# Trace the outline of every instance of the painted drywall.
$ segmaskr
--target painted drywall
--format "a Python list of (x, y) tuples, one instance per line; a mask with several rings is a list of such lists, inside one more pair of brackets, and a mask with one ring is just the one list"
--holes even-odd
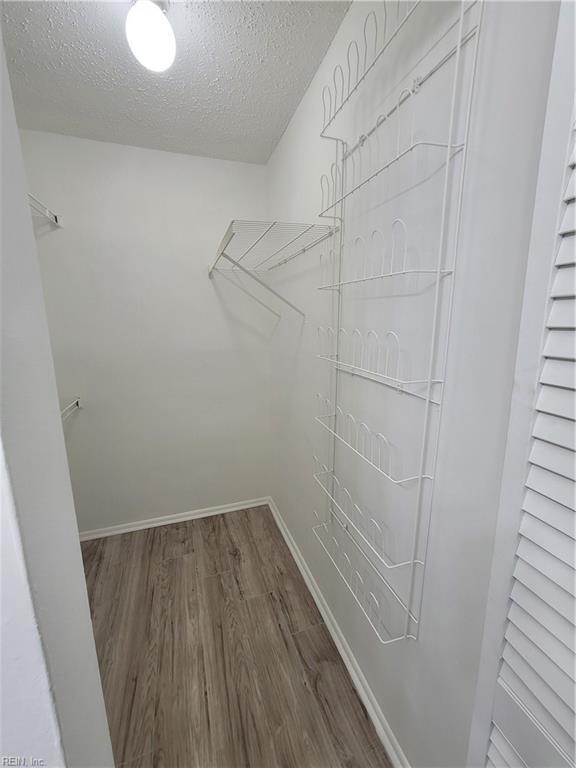
[[(314, 393), (331, 391), (331, 375), (316, 359), (316, 326), (336, 323), (332, 301), (314, 287), (326, 279), (316, 253), (300, 258), (275, 277), (273, 286), (308, 312), (304, 326), (287, 314), (278, 328), (273, 383), (277, 461), (272, 494), (287, 526), (322, 591), (406, 759), (417, 768), (465, 766), (478, 668), (514, 367), (521, 302), (543, 120), (558, 6), (545, 3), (487, 3), (485, 7), (462, 222), (461, 243), (430, 535), (419, 640), (381, 646), (310, 530), (326, 511), (326, 501), (312, 479), (313, 455), (318, 452), (329, 465), (328, 447), (314, 420)], [(318, 72), (269, 163), (270, 218), (313, 221), (320, 208), (319, 179), (335, 157), (332, 143), (318, 138), (322, 120), (321, 87), (331, 82), (334, 65), (345, 62), (350, 38), (362, 39), (362, 25), (369, 7), (362, 2), (352, 6)], [(405, 438), (412, 423), (407, 404), (382, 393), (378, 410), (368, 410), (408, 448)], [(417, 323), (427, 331), (427, 317), (410, 298), (415, 315), (402, 318), (418, 350), (423, 345), (417, 334)], [(367, 316), (385, 324), (388, 311), (374, 308), (376, 295), (367, 293)], [(354, 477), (355, 456), (337, 451), (346, 471)], [(368, 113), (364, 100), (356, 111), (359, 133), (366, 130), (359, 121)], [(351, 389), (375, 385), (347, 382), (343, 398), (352, 398)], [(398, 511), (385, 488), (381, 496), (393, 516)], [(356, 314), (347, 318), (354, 328)], [(440, 15), (444, 4), (435, 4)], [(355, 405), (363, 408), (362, 396)]]
[(16, 513), (4, 460), (2, 454), (0, 470), (0, 502), (2, 511), (0, 539), (1, 554), (0, 565), (0, 624), (2, 639), (0, 650), (0, 676), (2, 684), (0, 690), (0, 756), (33, 757), (49, 768), (58, 768), (65, 764), (54, 701), (50, 689), (49, 677), (33, 606), (30, 585), (25, 565), (21, 541), (16, 521)]
[(265, 170), (264, 166), (206, 159), (24, 130), (22, 139), (30, 191), (62, 216), (62, 230), (38, 230), (40, 260), (61, 406), (79, 396), (83, 407), (68, 418), (64, 427), (79, 526), (81, 532), (268, 495), (269, 417), (269, 342), (279, 318), (274, 310), (252, 300), (245, 285), (225, 272), (208, 279), (208, 269), (231, 218), (265, 218)]
[(7, 472), (2, 475), (2, 669), (2, 757), (39, 758), (48, 766), (112, 767), (113, 760), (93, 638), (57, 396), (55, 377), (31, 218), (26, 197), (26, 180), (4, 55), (0, 44), (2, 128), (1, 273), (0, 371), (1, 375), (1, 441)]

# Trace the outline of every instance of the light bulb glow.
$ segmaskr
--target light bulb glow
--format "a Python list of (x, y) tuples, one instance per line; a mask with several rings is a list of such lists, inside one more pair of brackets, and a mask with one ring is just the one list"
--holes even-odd
[(146, 68), (155, 72), (163, 72), (170, 68), (175, 58), (176, 48), (175, 36), (169, 21), (158, 5), (150, 0), (138, 0), (127, 13), (125, 28), (126, 35), (129, 46), (136, 59)]

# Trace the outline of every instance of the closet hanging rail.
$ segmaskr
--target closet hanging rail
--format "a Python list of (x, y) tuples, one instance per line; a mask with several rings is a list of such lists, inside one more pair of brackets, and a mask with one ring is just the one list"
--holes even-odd
[(35, 196), (28, 194), (29, 205), (34, 216), (35, 215), (41, 217), (46, 220), (51, 224), (57, 227), (61, 227), (58, 215), (46, 206), (39, 200)]
[(62, 421), (64, 421), (77, 409), (81, 408), (80, 398), (76, 398), (61, 410)]
[(222, 259), (232, 266), (229, 271), (237, 271), (247, 275), (298, 313), (304, 315), (300, 309), (262, 279), (262, 275), (271, 270), (284, 265), (306, 252), (333, 235), (337, 228), (321, 224), (307, 224), (280, 222), (232, 220), (219, 246), (216, 257), (208, 270), (209, 277), (213, 276), (214, 271), (224, 271), (218, 266)]

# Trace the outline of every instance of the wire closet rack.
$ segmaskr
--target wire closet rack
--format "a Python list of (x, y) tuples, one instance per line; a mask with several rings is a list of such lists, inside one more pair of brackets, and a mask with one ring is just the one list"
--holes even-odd
[[(323, 224), (308, 224), (273, 221), (258, 221), (232, 220), (219, 246), (216, 257), (209, 268), (208, 274), (211, 278), (215, 270), (222, 271), (233, 271), (245, 274), (294, 310), (303, 315), (303, 311), (265, 282), (264, 277), (267, 272), (283, 266), (333, 235), (337, 228)], [(225, 270), (218, 266), (223, 260), (230, 266)]]
[[(321, 547), (382, 645), (419, 638), (428, 536), (432, 508), (456, 272), (466, 160), (483, 5), (481, 0), (447, 2), (446, 16), (434, 17), (439, 4), (419, 2), (384, 2), (366, 15), (360, 38), (349, 43), (344, 61), (333, 68), (331, 80), (322, 90), (322, 137), (335, 143), (335, 160), (320, 180), (320, 217), (329, 218), (341, 235), (328, 260), (321, 261), (322, 282), (318, 289), (337, 292), (336, 319), (317, 328), (317, 356), (334, 370), (330, 396), (318, 393), (315, 423), (328, 438), (324, 445), (331, 457), (323, 462), (315, 455), (314, 481), (322, 491), (323, 512), (314, 511), (312, 530)], [(403, 397), (403, 407), (415, 409), (416, 438), (403, 457), (383, 422), (394, 406), (382, 411), (374, 388), (360, 416), (344, 401), (343, 392), (377, 383), (387, 398)], [(407, 296), (412, 301), (408, 342), (398, 329), (364, 326), (361, 319), (394, 317), (395, 308)], [(419, 337), (425, 339), (420, 356), (409, 352), (414, 339), (413, 306), (423, 281), (431, 292)], [(371, 511), (354, 496), (354, 478), (370, 472), (375, 501)], [(389, 553), (398, 519), (407, 528), (402, 553)], [(370, 113), (374, 116), (364, 130), (353, 131)], [(364, 316), (357, 307), (364, 297), (371, 301)], [(373, 309), (375, 303), (390, 302), (383, 315)], [(401, 506), (394, 508), (394, 494), (406, 493)], [(382, 285), (395, 286), (391, 293), (380, 290)], [(394, 64), (407, 61), (405, 72)], [(372, 286), (378, 290), (362, 296)], [(418, 51), (418, 39), (426, 40)], [(404, 51), (414, 49), (412, 59)], [(379, 220), (369, 219), (374, 210)], [(348, 312), (353, 324), (344, 321)]]

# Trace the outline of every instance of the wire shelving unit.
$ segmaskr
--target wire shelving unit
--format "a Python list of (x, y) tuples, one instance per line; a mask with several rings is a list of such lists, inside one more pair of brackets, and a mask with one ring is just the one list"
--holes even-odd
[[(313, 533), (382, 645), (418, 637), (438, 448), (456, 272), (467, 148), (483, 6), (481, 0), (459, 0), (446, 4), (446, 14), (433, 24), (437, 4), (419, 1), (408, 3), (385, 2), (367, 13), (359, 40), (351, 40), (343, 62), (336, 65), (321, 95), (323, 121), (320, 136), (335, 143), (335, 160), (320, 180), (320, 217), (330, 219), (340, 233), (337, 245), (321, 263), (322, 281), (318, 289), (337, 293), (336, 321), (317, 328), (318, 347), (316, 357), (330, 364), (335, 372), (329, 396), (317, 394), (318, 409), (314, 421), (328, 434), (330, 459), (324, 463), (316, 457), (313, 477), (327, 503), (327, 513), (315, 514)], [(391, 437), (368, 425), (375, 407), (374, 422), (386, 427), (391, 406), (379, 413), (375, 391), (362, 403), (366, 421), (359, 421), (344, 402), (343, 392), (363, 385), (362, 379), (384, 385), (391, 398), (409, 396), (405, 403), (420, 402), (412, 422), (418, 425), (419, 440), (404, 458), (413, 472), (399, 471)], [(401, 332), (363, 327), (356, 318), (368, 323), (358, 306), (364, 297), (371, 300), (366, 318), (381, 318), (373, 303), (412, 297), (411, 312), (422, 282), (429, 291), (426, 305), (431, 313), (422, 326), (425, 355), (415, 366), (420, 376), (404, 370), (401, 360), (416, 357), (401, 345)], [(386, 551), (383, 518), (390, 522), (390, 490), (404, 495), (393, 519), (407, 525), (408, 551), (393, 559)], [(376, 491), (378, 513), (370, 513), (347, 487), (347, 474), (358, 475), (352, 458), (361, 458), (365, 470), (374, 475), (369, 488)], [(417, 30), (436, 30), (401, 74), (386, 63), (403, 59), (406, 44), (417, 48)], [(366, 211), (379, 211), (386, 205), (399, 207), (396, 217), (367, 225)], [(366, 129), (351, 136), (355, 126), (377, 98), (376, 113)], [(345, 328), (344, 312), (352, 311), (353, 324)], [(441, 89), (445, 115), (434, 96)], [(420, 254), (413, 242), (419, 239), (426, 252)], [(391, 296), (378, 289), (384, 284), (391, 285)], [(438, 211), (423, 220), (421, 209)], [(384, 318), (394, 317), (394, 306), (389, 305)], [(377, 287), (365, 297), (360, 288)]]

